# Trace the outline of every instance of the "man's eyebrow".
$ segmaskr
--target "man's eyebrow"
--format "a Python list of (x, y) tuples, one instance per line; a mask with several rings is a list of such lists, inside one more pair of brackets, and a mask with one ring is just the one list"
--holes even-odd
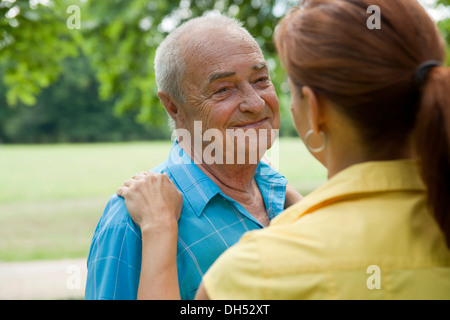
[(267, 69), (267, 64), (265, 63), (260, 63), (258, 64), (253, 66), (252, 69), (254, 70), (258, 70)]
[[(230, 72), (220, 72), (211, 74), (209, 78), (209, 83), (211, 83), (215, 81), (216, 80), (233, 76), (237, 73), (233, 71), (228, 71)], [(267, 64), (265, 63), (260, 63), (258, 64), (253, 66), (252, 69), (254, 70), (258, 70), (267, 69)]]
[(218, 72), (220, 73), (215, 73), (211, 74), (211, 75), (209, 79), (209, 83), (215, 82), (214, 81), (222, 78), (226, 78), (232, 76), (236, 74), (235, 72)]

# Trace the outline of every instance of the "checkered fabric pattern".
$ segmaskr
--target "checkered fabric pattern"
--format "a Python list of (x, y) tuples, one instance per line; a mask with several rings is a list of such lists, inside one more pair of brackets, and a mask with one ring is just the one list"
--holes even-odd
[[(261, 224), (237, 202), (224, 194), (214, 182), (201, 171), (175, 142), (170, 152), (169, 159), (151, 171), (163, 173), (164, 171), (183, 194), (183, 205), (180, 219), (177, 249), (177, 262), (181, 299), (193, 299), (203, 275), (222, 252), (237, 242), (245, 232), (262, 228)], [(107, 205), (94, 233), (88, 259), (88, 271), (85, 299), (136, 299), (140, 273), (142, 244), (140, 228), (131, 220), (122, 197), (113, 194)], [(284, 210), (286, 179), (262, 161), (256, 171), (255, 178), (265, 203), (269, 218), (273, 218)]]

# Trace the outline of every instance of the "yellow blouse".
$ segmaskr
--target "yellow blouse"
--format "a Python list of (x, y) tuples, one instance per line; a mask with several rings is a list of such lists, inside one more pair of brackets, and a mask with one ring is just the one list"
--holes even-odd
[(277, 217), (268, 228), (246, 233), (237, 244), (225, 252), (211, 267), (202, 280), (210, 299), (415, 299), (450, 299), (450, 253), (441, 230), (427, 207), (425, 189), (420, 177), (416, 163), (408, 160), (370, 162), (354, 165), (340, 172), (319, 188)]

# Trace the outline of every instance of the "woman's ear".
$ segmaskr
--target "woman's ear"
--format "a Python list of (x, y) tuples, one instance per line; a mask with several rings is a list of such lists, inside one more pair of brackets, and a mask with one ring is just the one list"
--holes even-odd
[(323, 109), (322, 102), (317, 94), (308, 86), (304, 86), (302, 89), (302, 97), (307, 100), (308, 110), (308, 120), (310, 128), (314, 131), (317, 135), (321, 129), (321, 125), (323, 124)]
[(176, 103), (174, 99), (169, 95), (165, 92), (159, 90), (158, 95), (158, 96), (162, 104), (166, 110), (175, 122), (177, 125), (177, 127), (184, 127), (184, 120), (182, 115), (180, 112), (180, 108), (178, 103)]

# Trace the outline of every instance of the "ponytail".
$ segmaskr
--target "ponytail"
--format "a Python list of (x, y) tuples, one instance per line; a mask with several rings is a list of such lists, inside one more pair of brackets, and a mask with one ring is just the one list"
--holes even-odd
[(436, 219), (446, 238), (447, 246), (450, 247), (450, 68), (442, 67), (435, 67), (430, 71), (426, 83), (423, 88), (419, 111), (417, 118), (415, 141), (418, 155), (421, 161), (421, 166), (422, 176), (428, 190), (428, 200)]

